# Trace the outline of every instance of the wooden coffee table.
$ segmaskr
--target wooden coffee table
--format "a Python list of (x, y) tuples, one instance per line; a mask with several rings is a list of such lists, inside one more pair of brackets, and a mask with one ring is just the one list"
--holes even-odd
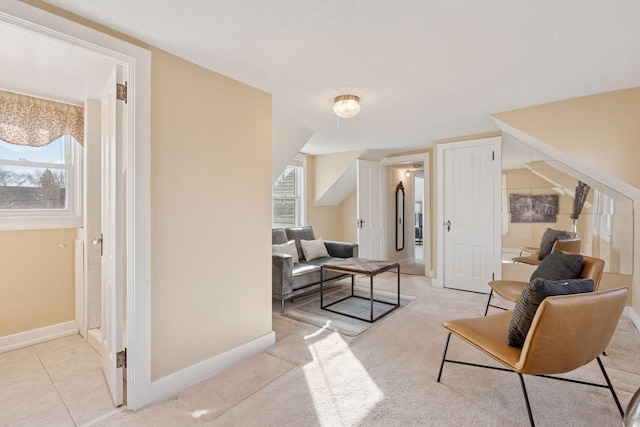
[[(320, 297), (321, 309), (325, 310), (372, 323), (400, 307), (400, 268), (399, 263), (380, 261), (372, 261), (356, 258), (348, 258), (348, 259), (326, 263), (321, 268), (321, 274)], [(351, 275), (351, 294), (330, 304), (324, 305), (323, 287), (326, 275), (326, 271), (333, 271)], [(394, 269), (397, 271), (397, 304), (379, 300), (374, 298), (374, 276)], [(367, 318), (329, 308), (335, 305), (350, 298), (358, 298), (370, 301), (370, 316)], [(370, 294), (368, 298), (360, 296), (354, 294), (354, 284), (356, 275), (361, 275), (368, 276), (370, 280)], [(374, 318), (374, 302), (390, 306), (390, 308), (381, 314)]]

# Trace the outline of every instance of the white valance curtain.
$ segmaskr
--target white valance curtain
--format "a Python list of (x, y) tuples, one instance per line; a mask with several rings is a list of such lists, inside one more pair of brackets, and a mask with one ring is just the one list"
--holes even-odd
[(84, 140), (84, 115), (83, 108), (71, 105), (4, 91), (0, 91), (0, 139), (8, 143), (38, 147), (44, 146), (56, 140), (64, 135), (71, 135), (83, 146)]

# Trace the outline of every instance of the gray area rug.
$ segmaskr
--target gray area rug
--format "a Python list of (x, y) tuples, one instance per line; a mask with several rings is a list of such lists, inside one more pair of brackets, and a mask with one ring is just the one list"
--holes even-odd
[[(372, 323), (329, 311), (320, 308), (320, 294), (303, 304), (286, 310), (283, 316), (307, 323), (328, 330), (335, 331), (347, 336), (357, 336), (374, 325), (383, 321), (416, 299), (416, 296), (401, 295), (400, 306), (390, 313)], [(333, 310), (351, 314), (360, 317), (366, 318), (370, 316), (369, 290), (356, 288), (354, 294), (368, 299), (356, 298), (350, 298), (331, 306)], [(324, 304), (326, 305), (350, 295), (351, 289), (349, 287), (324, 294)], [(374, 299), (391, 303), (397, 303), (397, 294), (383, 291), (374, 291)], [(374, 319), (392, 307), (388, 305), (374, 301)]]

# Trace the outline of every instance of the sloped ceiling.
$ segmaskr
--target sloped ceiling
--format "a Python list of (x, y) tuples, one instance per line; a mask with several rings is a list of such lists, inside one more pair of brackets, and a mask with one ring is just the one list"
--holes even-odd
[[(367, 148), (393, 152), (427, 148), (434, 140), (498, 130), (491, 113), (640, 85), (640, 1), (580, 0), (547, 0), (529, 1), (495, 0), (472, 1), (390, 0), (346, 1), (297, 0), (254, 2), (231, 0), (202, 1), (112, 0), (108, 1), (46, 0), (46, 2), (134, 37), (203, 66), (273, 94), (274, 122), (305, 129), (313, 135), (302, 149), (310, 155)], [(338, 121), (330, 109), (334, 96), (350, 92), (361, 97), (362, 113), (354, 119)]]

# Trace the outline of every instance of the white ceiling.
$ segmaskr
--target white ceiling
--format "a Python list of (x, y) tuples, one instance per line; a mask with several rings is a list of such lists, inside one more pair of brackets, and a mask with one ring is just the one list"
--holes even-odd
[[(314, 133), (302, 151), (312, 154), (366, 148), (392, 152), (428, 147), (436, 139), (497, 130), (489, 114), (542, 103), (640, 85), (640, 1), (628, 0), (485, 0), (481, 1), (407, 0), (281, 0), (277, 1), (199, 0), (113, 0), (107, 1), (45, 0), (51, 4), (144, 41), (193, 62), (273, 94), (274, 122), (304, 128)], [(333, 97), (347, 92), (361, 97), (362, 111), (356, 118), (338, 122), (331, 110)]]
[(102, 89), (114, 65), (114, 60), (78, 46), (71, 45), (40, 34), (0, 21), (0, 58), (2, 58), (2, 66), (0, 74), (0, 89), (78, 105), (83, 105), (86, 98), (93, 99), (100, 99)]

